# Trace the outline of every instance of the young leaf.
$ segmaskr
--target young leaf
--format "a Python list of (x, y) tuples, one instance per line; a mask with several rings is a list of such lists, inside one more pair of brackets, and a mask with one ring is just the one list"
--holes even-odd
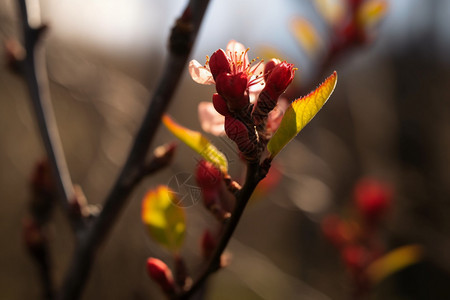
[(284, 116), (278, 129), (268, 143), (267, 148), (270, 153), (271, 158), (275, 157), (284, 146), (302, 130), (312, 119), (323, 106), (331, 95), (336, 85), (337, 79), (337, 73), (335, 72), (327, 78), (318, 88), (306, 96), (298, 99), (291, 103)]
[(191, 130), (180, 125), (171, 119), (168, 115), (164, 115), (162, 119), (164, 124), (176, 137), (182, 141), (196, 152), (201, 155), (204, 159), (214, 164), (221, 170), (223, 174), (227, 174), (228, 168), (228, 163), (225, 155), (220, 151), (204, 136), (199, 132)]
[(317, 31), (311, 23), (307, 20), (303, 18), (297, 18), (292, 21), (291, 26), (292, 33), (299, 43), (307, 53), (310, 57), (314, 57), (318, 52), (319, 47), (320, 47), (322, 42), (319, 35)]
[(343, 1), (326, 0), (315, 0), (314, 3), (317, 10), (328, 23), (330, 25), (335, 26), (339, 24), (345, 18), (346, 14), (346, 8)]
[(371, 0), (369, 1), (365, 1), (358, 10), (356, 15), (358, 25), (362, 28), (372, 28), (379, 23), (381, 19), (385, 16), (388, 9), (388, 3), (384, 0)]
[(172, 251), (177, 251), (182, 245), (185, 234), (185, 215), (184, 210), (175, 204), (179, 202), (179, 200), (175, 193), (166, 186), (159, 186), (154, 190), (150, 190), (145, 196), (142, 202), (142, 206), (141, 217), (143, 222), (147, 227), (149, 233), (152, 238), (161, 245), (166, 247)]
[(393, 250), (375, 261), (368, 266), (367, 272), (369, 277), (373, 283), (378, 283), (390, 275), (395, 273), (403, 269), (420, 261), (423, 257), (423, 248), (419, 245), (411, 244), (413, 245), (407, 245)]

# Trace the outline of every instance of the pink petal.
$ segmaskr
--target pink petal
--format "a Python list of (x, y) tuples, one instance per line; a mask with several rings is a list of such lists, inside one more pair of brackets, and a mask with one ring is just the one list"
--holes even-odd
[(225, 119), (222, 115), (217, 112), (211, 102), (200, 102), (198, 106), (198, 114), (200, 123), (202, 128), (204, 132), (210, 133), (217, 136), (225, 135), (224, 125)]
[[(264, 83), (263, 81), (260, 83), (254, 84), (249, 86), (248, 90), (249, 94), (250, 101), (251, 103), (255, 103), (257, 99), (259, 94), (262, 90), (264, 87)], [(254, 77), (253, 75), (252, 77)]]
[(200, 84), (210, 85), (215, 83), (211, 73), (208, 67), (205, 67), (195, 60), (191, 60), (189, 64), (189, 72), (191, 76), (194, 81)]
[(267, 122), (267, 126), (266, 128), (267, 132), (270, 136), (273, 135), (278, 128), (280, 124), (285, 112), (289, 105), (289, 101), (288, 100), (284, 98), (280, 98), (277, 103), (277, 106), (269, 113)]
[(226, 53), (229, 55), (230, 51), (231, 53), (235, 53), (239, 56), (244, 53), (245, 53), (243, 64), (245, 66), (247, 66), (249, 62), (248, 56), (247, 54), (247, 50), (244, 45), (234, 40), (231, 40), (228, 44), (226, 49)]

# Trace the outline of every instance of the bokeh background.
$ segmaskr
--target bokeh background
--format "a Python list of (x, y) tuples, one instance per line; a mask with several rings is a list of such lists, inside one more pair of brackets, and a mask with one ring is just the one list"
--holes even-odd
[[(374, 42), (347, 51), (325, 69), (321, 68), (321, 54), (310, 56), (291, 32), (292, 19), (306, 17), (317, 29), (325, 50), (331, 34), (312, 1), (212, 1), (201, 29), (192, 57), (200, 61), (217, 49), (224, 48), (230, 39), (235, 39), (250, 47), (250, 57), (262, 56), (275, 50), (298, 67), (295, 85), (302, 87), (315, 86), (334, 70), (339, 72), (338, 86), (323, 110), (277, 158), (276, 166), (281, 175), (281, 182), (268, 192), (260, 194), (246, 211), (229, 248), (233, 256), (231, 265), (213, 276), (209, 282), (207, 299), (348, 299), (352, 288), (350, 279), (337, 252), (322, 235), (319, 222), (327, 213), (334, 212), (345, 216), (352, 215), (352, 191), (356, 180), (367, 176), (390, 183), (394, 190), (392, 208), (384, 220), (381, 232), (388, 249), (412, 243), (423, 244), (426, 256), (423, 262), (389, 278), (374, 289), (372, 297), (382, 299), (447, 299), (450, 268), (450, 98), (450, 2), (443, 0), (390, 0), (386, 17), (377, 29)], [(167, 36), (174, 21), (185, 5), (184, 1), (104, 0), (88, 1), (42, 0), (35, 17), (50, 25), (44, 41), (53, 102), (65, 152), (74, 182), (81, 185), (90, 203), (101, 204), (118, 173), (158, 78), (166, 55)], [(45, 155), (24, 82), (6, 68), (6, 62), (1, 60), (0, 72), (0, 299), (39, 299), (40, 289), (37, 270), (23, 246), (21, 228), (30, 195), (29, 180), (33, 165)], [(145, 273), (145, 259), (151, 255), (170, 261), (169, 254), (149, 239), (140, 220), (140, 200), (149, 188), (168, 183), (175, 173), (193, 172), (198, 156), (181, 144), (172, 165), (152, 178), (146, 179), (135, 191), (97, 259), (83, 299), (162, 299), (163, 295)], [(200, 131), (196, 104), (210, 99), (213, 88), (194, 84), (186, 70), (169, 111), (178, 123)], [(73, 250), (74, 239), (64, 215), (57, 209), (49, 226), (54, 280), (60, 284)], [(216, 222), (200, 204), (186, 209), (188, 217), (188, 234), (183, 254), (189, 261), (189, 267), (195, 275), (201, 262), (198, 239), (204, 228), (216, 228)], [(21, 39), (15, 0), (0, 0), (0, 40)], [(242, 165), (228, 140), (209, 136), (228, 155), (232, 174), (237, 178), (241, 175)], [(162, 127), (153, 146), (175, 139)], [(0, 57), (4, 57), (4, 49), (0, 49)]]

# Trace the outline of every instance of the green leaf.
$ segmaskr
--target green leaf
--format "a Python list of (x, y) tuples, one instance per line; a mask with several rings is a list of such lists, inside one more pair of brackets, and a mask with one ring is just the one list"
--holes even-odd
[(147, 227), (149, 234), (156, 242), (172, 251), (176, 251), (180, 249), (184, 240), (186, 227), (185, 214), (184, 209), (176, 205), (179, 201), (177, 195), (166, 186), (160, 186), (155, 189), (148, 191), (142, 202), (142, 206), (141, 217), (143, 222)]
[(275, 157), (285, 146), (293, 138), (308, 124), (327, 101), (334, 90), (337, 80), (337, 73), (335, 72), (330, 76), (315, 90), (306, 96), (298, 99), (291, 103), (290, 107), (288, 107), (284, 116), (278, 129), (270, 140), (267, 146), (268, 151), (270, 152), (271, 158)]
[(191, 130), (180, 125), (171, 119), (168, 115), (164, 115), (162, 119), (165, 126), (179, 139), (192, 149), (199, 154), (206, 160), (212, 163), (221, 170), (223, 174), (227, 174), (228, 168), (228, 163), (225, 155), (220, 151), (204, 136), (199, 132)]

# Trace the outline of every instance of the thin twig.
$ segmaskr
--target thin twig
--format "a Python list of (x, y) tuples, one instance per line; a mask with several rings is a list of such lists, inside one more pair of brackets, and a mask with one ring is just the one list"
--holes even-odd
[[(65, 158), (51, 101), (45, 65), (45, 57), (41, 47), (38, 46), (39, 39), (46, 27), (32, 28), (29, 22), (26, 0), (18, 0), (23, 30), (24, 44), (26, 55), (21, 64), (29, 91), (41, 134), (52, 171), (55, 185), (63, 208), (68, 212), (69, 201), (73, 200), (74, 192), (70, 175)], [(72, 225), (78, 230), (81, 226), (80, 220), (73, 220)]]
[(188, 59), (199, 28), (208, 4), (210, 0), (190, 0), (183, 14), (177, 21), (172, 31), (169, 45), (170, 53), (165, 66), (164, 72), (154, 93), (149, 107), (129, 153), (127, 160), (119, 176), (104, 203), (104, 207), (98, 218), (80, 241), (64, 282), (59, 299), (78, 299), (86, 282), (98, 248), (104, 241), (111, 230), (116, 220), (126, 203), (129, 195), (133, 189), (140, 174), (139, 170), (140, 166), (144, 161), (160, 123), (161, 117), (167, 108), (178, 84)]
[(264, 163), (260, 166), (257, 162), (248, 162), (246, 178), (244, 185), (240, 190), (236, 192), (236, 206), (231, 216), (225, 226), (224, 231), (215, 250), (204, 269), (197, 280), (193, 284), (190, 289), (175, 298), (176, 300), (189, 299), (198, 290), (202, 287), (211, 274), (218, 270), (221, 266), (221, 257), (229, 242), (238, 224), (246, 206), (251, 196), (257, 185), (266, 175), (270, 164)]

